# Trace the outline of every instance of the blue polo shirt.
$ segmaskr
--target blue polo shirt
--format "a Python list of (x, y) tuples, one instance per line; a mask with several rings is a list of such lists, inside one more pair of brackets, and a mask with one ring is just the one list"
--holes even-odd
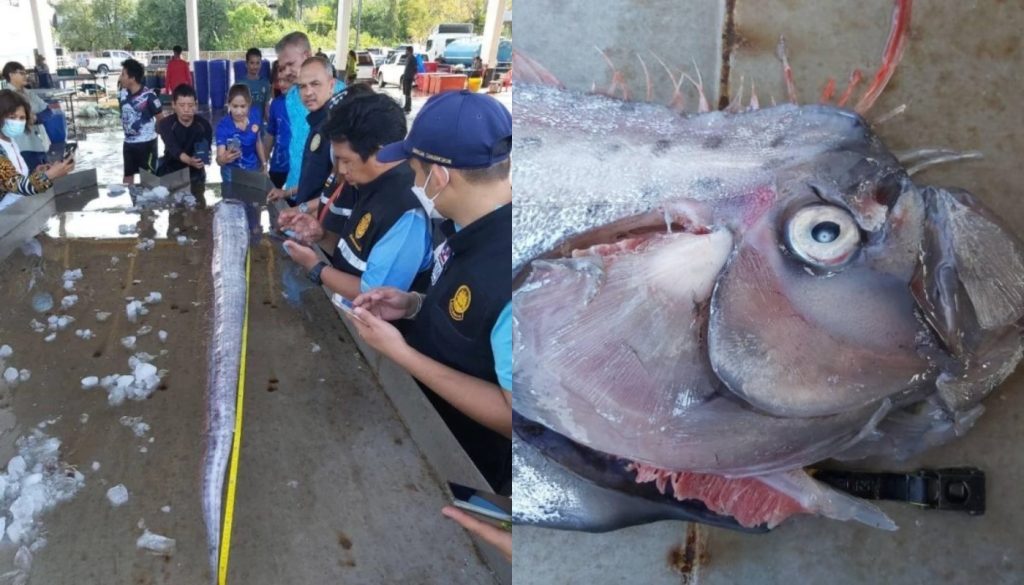
[[(289, 166), (288, 175), (284, 187), (286, 189), (296, 188), (299, 183), (304, 150), (310, 129), (307, 119), (308, 111), (300, 98), (298, 85), (293, 85), (286, 94), (286, 108), (290, 125), (291, 135), (289, 143)], [(334, 95), (346, 88), (345, 83), (339, 80), (335, 82)]]

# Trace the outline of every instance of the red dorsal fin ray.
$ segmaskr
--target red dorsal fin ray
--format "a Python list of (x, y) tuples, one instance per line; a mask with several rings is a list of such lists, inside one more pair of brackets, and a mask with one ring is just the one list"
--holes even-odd
[(551, 86), (559, 88), (564, 88), (560, 81), (543, 66), (518, 51), (513, 50), (513, 65), (512, 69), (513, 77), (513, 82)]

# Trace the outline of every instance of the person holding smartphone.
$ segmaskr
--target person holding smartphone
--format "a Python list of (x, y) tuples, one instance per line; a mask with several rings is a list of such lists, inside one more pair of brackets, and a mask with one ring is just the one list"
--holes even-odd
[(54, 180), (71, 172), (74, 168), (74, 158), (69, 158), (50, 165), (41, 165), (32, 170), (26, 163), (15, 140), (19, 136), (24, 132), (31, 113), (31, 107), (23, 97), (13, 90), (0, 90), (0, 211), (24, 197), (43, 192), (52, 187)]
[(219, 124), (216, 131), (217, 151), (217, 159), (225, 182), (230, 182), (230, 169), (235, 168), (262, 172), (266, 170), (266, 156), (263, 143), (260, 139), (260, 116), (251, 109), (252, 100), (247, 86), (243, 84), (235, 84), (228, 90), (228, 104), (229, 115), (224, 117)]
[(183, 83), (177, 85), (172, 94), (173, 114), (161, 120), (158, 126), (158, 132), (164, 144), (164, 154), (160, 161), (157, 174), (162, 176), (186, 168), (190, 169), (191, 191), (198, 201), (204, 201), (205, 182), (206, 178), (205, 165), (209, 163), (213, 131), (210, 122), (196, 113), (197, 101), (195, 90), (191, 85)]
[[(375, 154), (379, 165), (406, 159), (416, 177), (412, 191), (430, 218), (451, 218), (457, 229), (437, 251), (429, 289), (425, 295), (386, 288), (368, 291), (354, 299), (355, 328), (366, 342), (412, 374), (430, 392), (426, 394), (482, 474), (499, 493), (511, 488), (512, 380), (511, 272), (510, 257), (512, 246), (511, 166), (512, 122), (510, 111), (490, 96), (464, 91), (439, 94), (427, 100), (406, 139), (383, 147)], [(405, 338), (387, 321), (412, 319)]]

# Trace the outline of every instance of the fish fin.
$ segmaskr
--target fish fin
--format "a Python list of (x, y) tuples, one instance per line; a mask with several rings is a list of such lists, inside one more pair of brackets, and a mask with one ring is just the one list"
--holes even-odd
[(871, 108), (884, 89), (894, 73), (896, 68), (902, 57), (909, 34), (912, 0), (896, 0), (890, 31), (883, 54), (882, 61), (872, 82), (854, 108), (857, 113), (864, 114)]
[(983, 158), (983, 153), (979, 151), (959, 151), (944, 149), (919, 149), (912, 151), (896, 154), (897, 158), (901, 164), (907, 165), (907, 173), (912, 176), (931, 166), (964, 160), (973, 160)]
[(884, 123), (904, 113), (907, 108), (907, 104), (902, 104), (881, 115), (877, 118), (871, 121), (871, 126), (876, 126)]
[(604, 51), (595, 45), (594, 48), (602, 57), (612, 71), (612, 79), (608, 89), (605, 93), (610, 97), (614, 97), (618, 88), (622, 88), (622, 98), (626, 101), (631, 101), (631, 96), (628, 87), (625, 83), (620, 71), (616, 69), (611, 60)]
[(799, 103), (797, 91), (794, 79), (794, 75), (788, 59), (785, 43), (784, 35), (781, 35), (777, 46), (777, 57), (781, 60), (783, 68), (783, 75), (786, 86), (788, 98), (791, 103), (795, 104)]
[(560, 81), (544, 67), (535, 61), (524, 55), (521, 52), (513, 50), (513, 82), (522, 83), (553, 86), (564, 90), (564, 87)]
[(854, 69), (850, 75), (846, 89), (837, 102), (837, 107), (844, 107), (847, 102), (850, 98), (857, 85), (862, 81), (863, 77), (862, 71), (859, 69)]
[(641, 56), (638, 53), (636, 56), (640, 63), (644, 73), (646, 85), (646, 101), (651, 102), (653, 98), (653, 90), (651, 78), (646, 64)]
[(821, 96), (819, 100), (821, 104), (826, 104), (830, 103), (833, 97), (835, 90), (836, 83), (834, 78), (830, 77), (827, 82), (822, 91)]
[(665, 62), (658, 56), (652, 52), (653, 57), (662, 65), (672, 82), (673, 86), (673, 95), (668, 107), (676, 111), (683, 111), (685, 108), (685, 99), (680, 89), (684, 79), (682, 76), (677, 77), (669, 68)]

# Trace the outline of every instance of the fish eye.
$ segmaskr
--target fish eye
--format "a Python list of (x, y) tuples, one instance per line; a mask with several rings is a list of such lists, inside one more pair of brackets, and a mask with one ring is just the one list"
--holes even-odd
[(788, 221), (785, 234), (787, 248), (804, 262), (813, 266), (826, 269), (840, 267), (853, 257), (860, 246), (861, 240), (860, 230), (851, 214), (840, 207), (819, 204), (805, 207), (796, 212)]

